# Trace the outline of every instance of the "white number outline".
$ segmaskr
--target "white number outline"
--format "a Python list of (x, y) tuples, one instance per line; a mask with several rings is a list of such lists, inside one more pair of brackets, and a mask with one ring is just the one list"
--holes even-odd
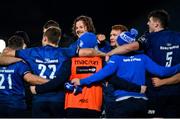
[[(7, 87), (3, 86), (3, 82), (5, 81), (5, 77), (4, 74), (0, 74), (0, 89), (5, 89)], [(8, 79), (7, 77), (8, 81), (8, 88), (11, 89), (12, 89), (12, 81), (11, 74), (8, 74)]]
[[(39, 64), (38, 67), (39, 70), (41, 70), (40, 74), (38, 75), (43, 78), (47, 78), (46, 74), (45, 76), (44, 74), (47, 68), (47, 66), (43, 64)], [(48, 68), (52, 70), (52, 71), (49, 76), (49, 79), (54, 79), (55, 78), (56, 66), (57, 65), (50, 64), (52, 65), (48, 65)]]
[(172, 52), (167, 52), (166, 57), (166, 67), (171, 67), (172, 61), (173, 57), (172, 59), (173, 52), (171, 51)]

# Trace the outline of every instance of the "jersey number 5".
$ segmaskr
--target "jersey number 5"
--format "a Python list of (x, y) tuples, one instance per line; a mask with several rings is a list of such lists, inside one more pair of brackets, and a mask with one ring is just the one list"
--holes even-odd
[(173, 52), (167, 52), (166, 57), (166, 67), (171, 67), (172, 61), (172, 56)]

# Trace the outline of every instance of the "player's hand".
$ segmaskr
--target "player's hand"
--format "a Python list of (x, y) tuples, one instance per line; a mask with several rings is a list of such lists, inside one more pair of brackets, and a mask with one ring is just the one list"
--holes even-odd
[(106, 62), (109, 61), (110, 56), (108, 54), (107, 56), (106, 54), (105, 59)]
[(159, 87), (163, 85), (163, 80), (159, 79), (158, 77), (154, 77), (153, 79), (152, 77), (152, 82), (154, 86), (155, 87)]
[(147, 88), (147, 86), (143, 85), (142, 84), (140, 93), (145, 93)]
[(103, 34), (97, 34), (97, 38), (100, 42), (105, 40), (106, 38), (107, 37)]
[(35, 88), (35, 86), (30, 86), (31, 93), (33, 94), (37, 94)]
[(75, 78), (71, 80), (71, 83), (75, 86), (81, 85), (80, 84), (80, 79), (79, 78)]
[(8, 56), (8, 53), (13, 50), (7, 47), (3, 50), (3, 51), (1, 55), (4, 56)]

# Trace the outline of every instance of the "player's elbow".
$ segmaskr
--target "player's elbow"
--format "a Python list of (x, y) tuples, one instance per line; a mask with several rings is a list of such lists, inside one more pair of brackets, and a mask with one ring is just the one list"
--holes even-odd
[(128, 45), (127, 45), (126, 49), (129, 51), (134, 51), (139, 50), (139, 43), (138, 42), (134, 42), (132, 43)]

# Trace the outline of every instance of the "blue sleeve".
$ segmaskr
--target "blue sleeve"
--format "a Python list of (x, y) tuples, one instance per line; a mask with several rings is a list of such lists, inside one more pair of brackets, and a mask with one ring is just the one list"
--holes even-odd
[(24, 60), (28, 59), (29, 57), (29, 55), (30, 49), (24, 49), (20, 50), (16, 50), (15, 55), (15, 56), (23, 59)]
[(113, 86), (115, 90), (120, 90), (118, 89), (123, 90), (134, 92), (138, 92), (138, 94), (141, 90), (141, 85), (138, 85), (132, 82), (126, 80), (118, 77), (118, 75), (117, 77), (116, 75), (112, 77), (108, 82), (113, 85)]
[(43, 93), (55, 91), (59, 90), (63, 90), (64, 88), (64, 83), (69, 79), (71, 66), (71, 62), (72, 61), (68, 60), (63, 63), (61, 68), (57, 76), (58, 78), (53, 79), (46, 83), (41, 85), (36, 85), (36, 88), (35, 89), (37, 93)]
[(18, 68), (18, 72), (20, 76), (24, 76), (26, 73), (30, 72), (30, 68), (29, 67), (26, 63), (22, 62), (19, 62), (18, 66), (19, 64)]
[(98, 43), (98, 48), (101, 52), (105, 52), (106, 53), (110, 51), (111, 51), (111, 47), (109, 42), (105, 41), (100, 41), (102, 42)]
[(64, 55), (70, 58), (76, 56), (78, 56), (78, 47), (71, 47), (67, 48), (63, 48), (62, 51)]
[(105, 67), (102, 67), (104, 68), (100, 70), (96, 73), (86, 78), (80, 80), (80, 85), (88, 85), (94, 82), (97, 82), (102, 80), (111, 75), (115, 72), (116, 72), (118, 66), (117, 64), (117, 60), (115, 56), (112, 56)]
[(171, 67), (167, 67), (161, 66), (156, 63), (149, 58), (149, 57), (144, 55), (145, 57), (145, 67), (147, 71), (158, 76), (163, 77), (173, 75), (179, 72), (180, 66), (179, 64), (175, 66)]
[(94, 47), (98, 45), (97, 39), (95, 34), (87, 32), (88, 33), (84, 33), (79, 39), (79, 47), (82, 48), (96, 48)]

